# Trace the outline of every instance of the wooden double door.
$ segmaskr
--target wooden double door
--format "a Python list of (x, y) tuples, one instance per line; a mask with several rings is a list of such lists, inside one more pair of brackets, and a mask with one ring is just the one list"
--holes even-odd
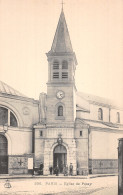
[(63, 145), (59, 145), (55, 147), (57, 148), (54, 149), (54, 155), (53, 168), (55, 169), (57, 165), (59, 169), (59, 173), (63, 173), (63, 169), (64, 167), (67, 163), (67, 153), (66, 149)]
[(8, 143), (6, 137), (4, 135), (0, 134), (0, 174), (7, 174), (8, 172)]

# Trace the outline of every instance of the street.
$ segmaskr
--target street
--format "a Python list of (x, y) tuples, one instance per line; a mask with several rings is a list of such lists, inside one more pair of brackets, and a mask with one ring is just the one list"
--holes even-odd
[(9, 179), (9, 183), (8, 181), (7, 183), (5, 179), (1, 179), (0, 182), (0, 195), (44, 195), (70, 195), (68, 194), (75, 195), (73, 194), (78, 195), (82, 194), (87, 195), (91, 194), (94, 195), (117, 195), (118, 193), (117, 194), (118, 177), (116, 176), (101, 177), (85, 179), (71, 178), (66, 178), (68, 177), (62, 178), (57, 177), (53, 178), (43, 178), (39, 177), (39, 178), (34, 176), (33, 178), (26, 178), (20, 179), (22, 178), (16, 179)]

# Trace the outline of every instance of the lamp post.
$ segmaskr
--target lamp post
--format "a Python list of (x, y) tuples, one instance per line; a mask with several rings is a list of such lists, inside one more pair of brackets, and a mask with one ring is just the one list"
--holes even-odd
[(3, 125), (3, 129), (5, 133), (8, 131), (8, 124), (7, 123)]

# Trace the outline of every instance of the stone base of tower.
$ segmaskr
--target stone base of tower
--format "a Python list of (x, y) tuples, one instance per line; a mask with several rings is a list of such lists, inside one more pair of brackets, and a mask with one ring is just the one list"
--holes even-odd
[[(57, 139), (47, 139), (45, 140), (44, 151), (44, 175), (49, 175), (50, 173), (49, 168), (52, 166), (54, 169), (55, 162), (53, 162), (57, 159), (54, 158), (54, 151), (56, 147), (58, 148), (62, 147), (60, 148), (65, 148), (67, 152), (66, 153), (66, 159), (63, 159), (65, 163), (68, 167), (68, 175), (69, 173), (69, 167), (71, 162), (73, 166), (73, 175), (76, 175), (76, 144), (75, 139), (64, 139), (61, 145), (59, 147), (59, 142), (58, 144)], [(55, 156), (59, 156), (57, 157), (60, 158), (60, 155), (62, 155), (62, 151), (60, 151), (60, 153)], [(65, 164), (62, 161), (63, 165)], [(57, 160), (59, 161), (59, 159)], [(65, 154), (64, 155), (65, 157)]]

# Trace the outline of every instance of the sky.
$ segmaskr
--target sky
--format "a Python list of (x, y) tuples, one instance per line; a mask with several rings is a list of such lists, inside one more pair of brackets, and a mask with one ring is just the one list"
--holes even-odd
[[(90, 94), (115, 100), (119, 104), (123, 104), (123, 0), (64, 0), (64, 12), (71, 40), (73, 49), (76, 54), (78, 64), (76, 70), (76, 86), (78, 91), (84, 92)], [(6, 83), (27, 96), (35, 99), (39, 99), (39, 93), (47, 91), (48, 69), (48, 64), (46, 54), (51, 48), (61, 10), (61, 0), (0, 0), (0, 80)]]

